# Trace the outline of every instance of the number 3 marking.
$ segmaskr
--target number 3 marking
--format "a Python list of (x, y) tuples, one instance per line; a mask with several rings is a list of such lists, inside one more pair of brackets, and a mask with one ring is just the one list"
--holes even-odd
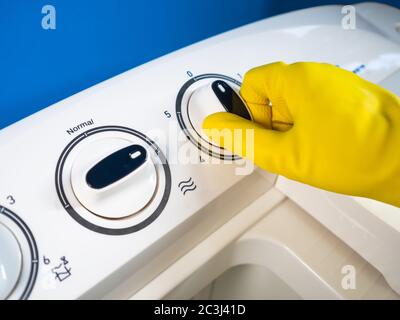
[(5, 198), (7, 199), (9, 204), (11, 205), (15, 204), (16, 201), (15, 200), (13, 196), (9, 195)]

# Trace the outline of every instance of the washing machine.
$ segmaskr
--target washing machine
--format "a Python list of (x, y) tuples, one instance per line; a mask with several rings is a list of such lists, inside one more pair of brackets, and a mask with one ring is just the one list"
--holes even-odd
[(192, 45), (128, 71), (63, 100), (0, 131), (0, 299), (399, 299), (400, 292), (400, 209), (372, 200), (336, 194), (298, 183), (261, 170), (249, 162), (209, 142), (200, 129), (202, 118), (224, 106), (208, 102), (228, 92), (234, 95), (239, 90), (244, 73), (252, 67), (276, 61), (312, 61), (333, 63), (400, 95), (400, 10), (382, 4), (364, 3), (351, 6), (324, 6), (293, 12), (259, 21)]

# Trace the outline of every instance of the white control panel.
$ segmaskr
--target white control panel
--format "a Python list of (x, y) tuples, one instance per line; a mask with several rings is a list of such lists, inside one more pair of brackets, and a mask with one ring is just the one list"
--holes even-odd
[[(0, 269), (0, 299), (64, 299), (112, 297), (123, 297), (138, 290), (171, 263), (248, 204), (272, 187), (273, 175), (261, 173), (244, 160), (209, 142), (201, 131), (201, 122), (208, 113), (227, 110), (215, 92), (238, 91), (244, 74), (249, 68), (274, 61), (318, 61), (332, 63), (348, 69), (373, 82), (380, 82), (400, 68), (400, 45), (385, 37), (369, 24), (361, 19), (356, 30), (345, 30), (341, 24), (341, 6), (329, 6), (287, 14), (258, 22), (196, 44), (129, 71), (73, 96), (0, 131)], [(207, 226), (207, 232), (199, 233), (199, 225)]]

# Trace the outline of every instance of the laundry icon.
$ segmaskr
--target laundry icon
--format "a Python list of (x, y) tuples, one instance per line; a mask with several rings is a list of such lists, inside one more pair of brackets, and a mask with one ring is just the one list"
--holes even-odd
[(181, 181), (178, 185), (178, 189), (179, 187), (182, 193), (183, 191), (183, 195), (184, 195), (188, 192), (193, 191), (197, 188), (197, 186), (191, 176), (188, 180)]

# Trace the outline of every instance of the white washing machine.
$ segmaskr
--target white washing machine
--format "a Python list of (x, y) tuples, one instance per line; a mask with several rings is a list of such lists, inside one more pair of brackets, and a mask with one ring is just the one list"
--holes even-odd
[[(131, 70), (66, 99), (0, 131), (0, 299), (173, 299), (247, 299), (360, 299), (365, 298), (398, 299), (400, 294), (400, 209), (370, 200), (334, 194), (294, 182), (254, 168), (251, 164), (208, 142), (199, 129), (203, 117), (222, 106), (205, 102), (214, 100), (212, 85), (221, 82), (238, 91), (244, 72), (253, 67), (275, 61), (317, 61), (333, 63), (400, 94), (400, 10), (374, 3), (362, 3), (353, 7), (327, 6), (298, 11), (260, 21), (203, 41)], [(355, 28), (346, 23), (346, 16), (355, 10)]]

